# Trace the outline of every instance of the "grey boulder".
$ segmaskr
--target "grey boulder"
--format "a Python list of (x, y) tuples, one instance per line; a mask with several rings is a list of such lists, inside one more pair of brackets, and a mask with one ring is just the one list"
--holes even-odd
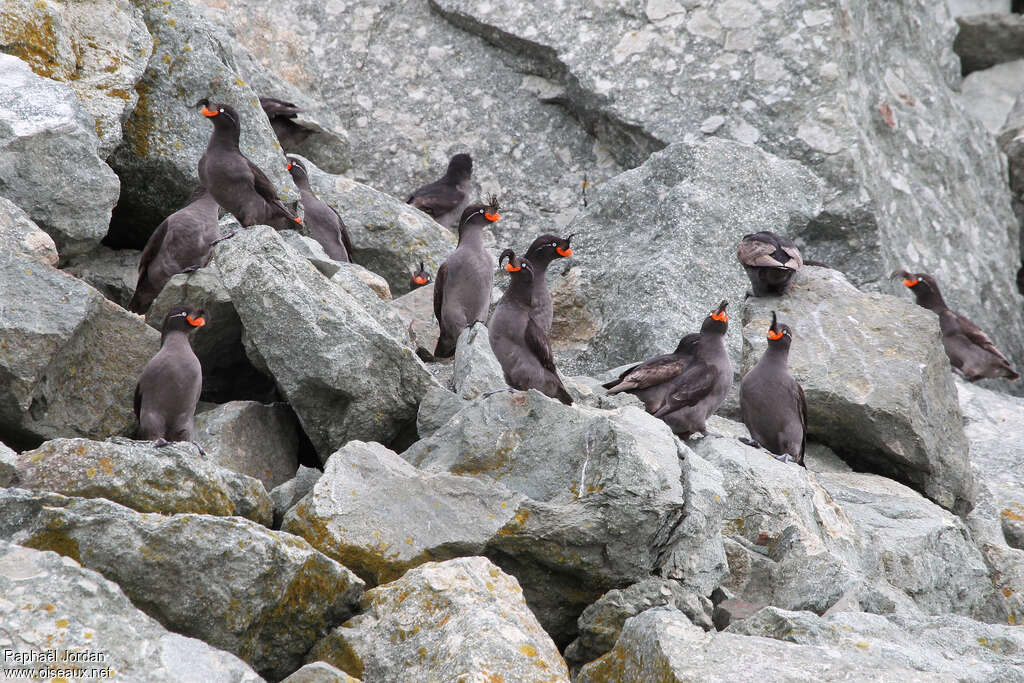
[(960, 58), (962, 71), (964, 75), (1010, 61), (1024, 58), (1024, 18), (1018, 13), (1005, 11), (998, 12), (992, 11), (973, 13), (955, 18), (959, 29), (952, 48)]
[(305, 665), (282, 681), (282, 683), (359, 683), (359, 680), (325, 662), (317, 661)]
[(352, 297), (335, 286), (267, 226), (255, 226), (222, 243), (214, 259), (248, 337), (292, 407), (322, 460), (351, 439), (373, 440), (388, 443), (415, 423), (418, 400), (435, 383), (411, 349), (400, 344)]
[(0, 357), (0, 435), (9, 443), (35, 445), (45, 439), (72, 436), (100, 439), (128, 432), (134, 424), (133, 403), (134, 386), (143, 368), (159, 347), (159, 334), (145, 325), (141, 319), (109, 301), (86, 284), (65, 273), (14, 254), (0, 252), (0, 308), (0, 335), (6, 341)]
[(198, 458), (191, 444), (175, 444), (162, 448), (154, 448), (151, 443), (119, 439), (103, 442), (80, 439), (56, 439), (18, 457), (14, 486), (27, 490), (58, 493), (68, 496), (107, 499), (141, 512), (153, 512), (165, 514), (195, 513), (219, 516), (237, 515), (268, 526), (272, 519), (272, 501), (258, 480), (226, 469), (204, 458)]
[(333, 626), (353, 615), (364, 588), (357, 576), (297, 538), (239, 518), (189, 514), (165, 515), (136, 512), (102, 499), (89, 500), (6, 489), (0, 491), (0, 538), (31, 547), (59, 552), (117, 583), (135, 604), (168, 628), (236, 654), (265, 676), (281, 679), (299, 667), (307, 650)]
[(1015, 99), (1024, 89), (1024, 56), (1013, 61), (1004, 63), (979, 71), (975, 71), (966, 77), (961, 86), (960, 100), (964, 109), (979, 121), (990, 134), (997, 135), (1003, 127), (1014, 106)]
[[(62, 649), (106, 655), (94, 668), (83, 660), (79, 668), (107, 669), (125, 680), (143, 680), (155, 683), (192, 683), (199, 680), (229, 683), (259, 683), (264, 680), (244, 662), (232, 654), (215, 648), (200, 640), (171, 632), (133, 605), (119, 586), (95, 571), (81, 567), (74, 559), (57, 554), (20, 546), (0, 540), (0, 591), (6, 598), (0, 602), (0, 620), (4, 625), (0, 646), (9, 652), (41, 658), (54, 651), (47, 643), (57, 641)], [(10, 676), (15, 670), (33, 670), (35, 666), (14, 666), (9, 660), (5, 665)]]
[(7, 199), (0, 197), (0, 251), (17, 254), (45, 265), (56, 267), (58, 263), (58, 252), (52, 237), (38, 227), (23, 210)]
[(832, 447), (845, 461), (906, 483), (946, 508), (962, 514), (974, 504), (974, 484), (949, 362), (941, 343), (937, 316), (908, 299), (858, 291), (837, 271), (808, 266), (801, 270), (785, 297), (749, 298), (743, 310), (743, 353), (741, 365), (744, 374), (760, 359), (767, 344), (766, 334), (773, 309), (793, 330), (793, 342), (789, 357), (789, 369), (803, 387), (808, 405), (808, 437)]
[(310, 652), (310, 659), (327, 661), (348, 673), (368, 680), (422, 682), (441, 680), (544, 681), (569, 683), (568, 671), (555, 645), (525, 604), (518, 581), (483, 557), (471, 557), (429, 563), (409, 571), (397, 581), (369, 590), (363, 601), (365, 611), (333, 631)]
[(274, 516), (273, 529), (279, 529), (286, 513), (311, 491), (323, 472), (317, 469), (299, 465), (294, 477), (272, 489), (270, 495), (274, 505)]
[(433, 312), (433, 297), (434, 285), (431, 283), (411, 291), (392, 300), (390, 305), (399, 315), (407, 329), (411, 344), (416, 347), (422, 347), (430, 351), (434, 350), (439, 334), (438, 324)]
[(53, 238), (62, 258), (85, 252), (97, 245), (107, 232), (113, 207), (117, 203), (120, 185), (117, 177), (101, 158), (95, 123), (70, 86), (34, 74), (28, 64), (11, 55), (0, 54), (0, 195), (15, 203), (27, 213), (35, 223)]
[(4, 444), (0, 442), (0, 487), (7, 487), (14, 477), (17, 470), (18, 460), (18, 455), (15, 451)]
[(195, 419), (196, 439), (203, 447), (210, 461), (218, 466), (260, 480), (268, 491), (292, 478), (298, 467), (299, 429), (293, 412), (284, 404), (266, 405), (251, 401), (233, 401), (197, 415)]
[(458, 338), (453, 366), (452, 390), (462, 399), (471, 400), (485, 393), (504, 390), (508, 388), (499, 362), (491, 349), (487, 327), (479, 322), (461, 332)]
[(132, 249), (114, 250), (100, 245), (93, 250), (87, 253), (70, 257), (63, 269), (93, 287), (107, 298), (127, 310), (138, 280), (138, 269), (140, 258), (140, 252)]

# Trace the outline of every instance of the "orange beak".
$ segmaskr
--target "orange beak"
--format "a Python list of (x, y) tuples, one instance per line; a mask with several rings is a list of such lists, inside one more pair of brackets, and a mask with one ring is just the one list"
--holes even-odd
[(303, 222), (302, 218), (301, 217), (297, 217), (293, 220), (298, 224), (302, 224)]
[(572, 256), (573, 252), (571, 248), (564, 249), (560, 247), (556, 247), (556, 252), (561, 256), (567, 258)]
[(428, 283), (428, 279), (424, 277), (420, 276), (416, 276), (413, 280), (416, 284), (420, 285), (424, 285)]
[(211, 110), (207, 107), (205, 105), (200, 112), (203, 116), (208, 117), (214, 117), (219, 115), (220, 111)]
[(512, 272), (516, 272), (520, 271), (522, 267), (520, 266), (514, 266), (510, 263), (508, 263), (505, 267), (506, 271), (511, 273)]
[(711, 316), (714, 320), (722, 322), (727, 322), (728, 318), (727, 314), (723, 311), (721, 312), (716, 312), (711, 314)]
[(785, 335), (779, 331), (769, 330), (766, 337), (770, 340), (776, 340), (781, 338)]
[(186, 319), (188, 323), (192, 326), (197, 328), (205, 325), (206, 323), (205, 319), (201, 317), (194, 318), (190, 316), (187, 316)]
[(287, 165), (287, 170), (289, 170), (290, 171), (292, 169), (293, 165), (290, 161)]
[(496, 213), (488, 213), (486, 211), (484, 215), (487, 221), (493, 222), (497, 222), (500, 218), (500, 214)]
[(903, 282), (904, 286), (909, 287), (913, 287), (918, 284), (920, 280), (918, 279), (911, 280), (909, 279), (904, 279)]

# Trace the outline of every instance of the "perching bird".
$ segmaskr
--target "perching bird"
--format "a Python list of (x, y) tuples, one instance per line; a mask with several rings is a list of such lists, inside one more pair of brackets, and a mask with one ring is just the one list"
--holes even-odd
[(233, 108), (225, 104), (210, 104), (209, 99), (201, 99), (195, 106), (203, 106), (200, 113), (212, 121), (214, 129), (207, 147), (198, 164), (198, 173), (201, 182), (222, 207), (231, 212), (243, 227), (264, 224), (279, 229), (291, 229), (302, 222), (278, 197), (276, 189), (266, 174), (241, 153), (239, 148), (240, 132), (240, 118)]
[(137, 383), (134, 400), (134, 411), (139, 421), (138, 439), (143, 440), (155, 440), (160, 447), (170, 441), (193, 441), (193, 419), (202, 388), (202, 372), (200, 363), (192, 349), (188, 335), (192, 331), (206, 324), (207, 317), (204, 311), (187, 306), (178, 306), (171, 309), (163, 322), (161, 348), (146, 365)]
[(434, 288), (434, 313), (439, 325), (440, 334), (433, 354), (434, 358), (446, 358), (454, 355), (457, 340), (463, 329), (477, 322), (486, 322), (493, 284), (494, 260), (483, 246), (483, 228), (500, 219), (497, 197), (491, 197), (487, 204), (473, 204), (465, 209), (460, 220), (458, 245), (437, 271)]
[(548, 234), (536, 238), (524, 255), (525, 260), (530, 262), (534, 274), (533, 295), (533, 315), (546, 336), (550, 334), (553, 315), (553, 308), (551, 296), (546, 283), (546, 270), (554, 259), (571, 257), (573, 253), (569, 243), (573, 235), (563, 238)]
[(288, 156), (287, 168), (300, 192), (305, 214), (304, 223), (311, 237), (322, 246), (327, 256), (336, 261), (349, 262), (353, 249), (343, 221), (334, 209), (316, 196), (311, 188), (307, 170), (301, 160), (293, 156)]
[(990, 338), (975, 324), (964, 316), (948, 308), (934, 279), (929, 275), (922, 273), (910, 273), (904, 270), (893, 272), (892, 277), (902, 277), (904, 285), (914, 293), (917, 304), (938, 314), (944, 348), (953, 368), (971, 382), (984, 378), (1002, 378), (1016, 380), (1021, 377), (1013, 368), (1008, 360), (994, 345)]
[(212, 245), (219, 241), (218, 219), (219, 204), (201, 184), (194, 192), (188, 204), (165, 219), (150, 236), (141, 255), (138, 271), (137, 285), (129, 306), (130, 311), (144, 315), (172, 276), (178, 273), (190, 272), (204, 266), (208, 262)]
[(303, 111), (296, 104), (272, 97), (259, 97), (260, 105), (267, 116), (274, 132), (283, 149), (288, 151), (302, 142), (311, 135), (314, 131), (300, 124), (294, 120), (298, 114)]
[(740, 439), (755, 447), (763, 447), (779, 460), (804, 465), (807, 423), (807, 406), (803, 389), (788, 370), (788, 356), (793, 334), (787, 325), (778, 323), (776, 314), (773, 310), (771, 324), (767, 333), (767, 348), (761, 359), (742, 379), (739, 394), (742, 419), (753, 440)]
[(490, 345), (503, 370), (505, 380), (508, 385), (519, 390), (535, 389), (566, 404), (573, 403), (557, 373), (547, 335), (542, 329), (533, 311), (534, 288), (537, 282), (533, 265), (528, 261), (518, 259), (511, 249), (506, 249), (499, 258), (499, 265), (507, 258), (506, 271), (511, 274), (511, 283), (492, 314), (488, 327)]
[(745, 235), (737, 247), (737, 257), (747, 273), (753, 289), (747, 295), (759, 296), (782, 295), (796, 273), (804, 264), (800, 252), (792, 241), (768, 231)]
[(431, 216), (439, 223), (449, 229), (453, 229), (469, 200), (470, 183), (472, 172), (472, 160), (469, 154), (455, 154), (451, 159), (444, 175), (435, 182), (420, 187), (411, 194), (405, 202)]
[(643, 401), (648, 411), (666, 422), (674, 433), (685, 439), (695, 432), (706, 433), (706, 419), (721, 406), (732, 384), (732, 366), (723, 340), (728, 328), (727, 301), (722, 301), (718, 308), (708, 314), (699, 333), (686, 335), (673, 353), (654, 358), (627, 369), (617, 379), (603, 385), (610, 395), (624, 391), (634, 394)]
[(431, 282), (431, 275), (425, 270), (423, 261), (419, 261), (419, 269), (411, 276), (410, 283), (410, 291), (426, 285)]

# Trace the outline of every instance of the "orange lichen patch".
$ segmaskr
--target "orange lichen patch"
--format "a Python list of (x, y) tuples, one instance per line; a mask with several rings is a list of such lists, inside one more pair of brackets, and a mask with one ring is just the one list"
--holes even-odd
[(63, 629), (68, 627), (70, 622), (67, 618), (63, 618), (56, 620), (56, 626)]
[(519, 647), (519, 651), (523, 654), (529, 657), (536, 657), (538, 654), (536, 648), (529, 644), (525, 644)]
[(499, 536), (507, 536), (515, 534), (523, 528), (530, 516), (530, 510), (521, 507), (516, 513), (513, 519), (511, 520), (497, 532)]
[(114, 467), (112, 459), (108, 457), (101, 457), (97, 462), (97, 463), (106, 475), (111, 475), (114, 471)]

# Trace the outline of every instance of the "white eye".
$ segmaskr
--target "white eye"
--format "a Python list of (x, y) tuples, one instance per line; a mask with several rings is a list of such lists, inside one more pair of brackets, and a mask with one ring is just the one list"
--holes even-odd
[(221, 108), (219, 110), (220, 113), (223, 113), (225, 109)]

